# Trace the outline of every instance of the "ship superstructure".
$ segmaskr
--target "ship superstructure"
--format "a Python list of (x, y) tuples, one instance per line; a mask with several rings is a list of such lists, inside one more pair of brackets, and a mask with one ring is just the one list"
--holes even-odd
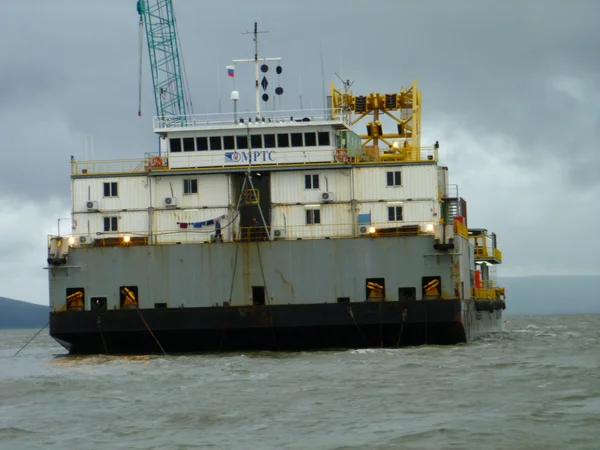
[[(413, 85), (394, 94), (358, 96), (332, 88), (326, 111), (262, 112), (261, 116), (192, 115), (154, 119), (154, 131), (160, 136), (161, 152), (138, 160), (72, 161), (71, 191), (74, 232), (68, 237), (50, 237), (49, 266), (51, 306), (51, 334), (73, 352), (148, 352), (162, 347), (169, 352), (235, 349), (289, 349), (463, 342), (481, 332), (503, 329), (504, 290), (495, 285), (492, 268), (502, 260), (494, 233), (468, 228), (465, 200), (458, 196), (458, 188), (449, 183), (448, 168), (438, 165), (439, 144), (422, 147), (416, 130), (420, 130), (420, 91)], [(393, 133), (385, 133), (377, 115), (391, 116), (397, 125)], [(352, 130), (361, 116), (371, 118), (362, 137)]]

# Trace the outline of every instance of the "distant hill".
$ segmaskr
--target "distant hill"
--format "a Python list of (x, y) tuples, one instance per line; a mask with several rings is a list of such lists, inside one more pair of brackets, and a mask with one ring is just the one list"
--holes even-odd
[(13, 329), (24, 328), (41, 328), (48, 322), (49, 316), (49, 307), (11, 299), (0, 297), (0, 329), (13, 328)]
[(511, 315), (577, 314), (583, 314), (600, 313), (600, 276), (532, 276), (524, 277), (499, 278), (499, 285), (506, 287), (506, 301), (507, 305), (506, 314)]

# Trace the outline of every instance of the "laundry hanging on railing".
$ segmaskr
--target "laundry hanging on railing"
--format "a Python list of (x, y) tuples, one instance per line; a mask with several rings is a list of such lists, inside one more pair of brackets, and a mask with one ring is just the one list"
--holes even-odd
[(216, 218), (201, 222), (177, 222), (177, 223), (181, 229), (186, 229), (189, 227), (197, 228), (201, 228), (214, 225), (216, 220), (223, 220), (226, 216), (227, 215), (223, 215)]

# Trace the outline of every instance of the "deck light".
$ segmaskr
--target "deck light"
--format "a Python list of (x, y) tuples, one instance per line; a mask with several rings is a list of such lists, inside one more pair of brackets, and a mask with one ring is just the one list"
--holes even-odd
[(69, 246), (70, 245), (74, 245), (75, 243), (75, 238), (72, 236), (71, 235), (68, 239)]
[(426, 225), (426, 232), (429, 232), (430, 233), (434, 231), (434, 227), (433, 224), (430, 223)]
[(130, 242), (130, 236), (127, 235), (123, 237), (123, 242), (127, 244)]
[(376, 228), (372, 226), (368, 228), (370, 229), (368, 230), (370, 234), (374, 234), (376, 232)]

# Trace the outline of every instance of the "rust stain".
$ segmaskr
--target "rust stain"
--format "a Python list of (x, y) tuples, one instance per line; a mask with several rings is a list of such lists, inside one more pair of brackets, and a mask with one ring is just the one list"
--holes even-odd
[(282, 282), (290, 287), (292, 295), (293, 296), (295, 297), (295, 293), (294, 286), (285, 279), (281, 271), (277, 269), (274, 270), (280, 275)]

